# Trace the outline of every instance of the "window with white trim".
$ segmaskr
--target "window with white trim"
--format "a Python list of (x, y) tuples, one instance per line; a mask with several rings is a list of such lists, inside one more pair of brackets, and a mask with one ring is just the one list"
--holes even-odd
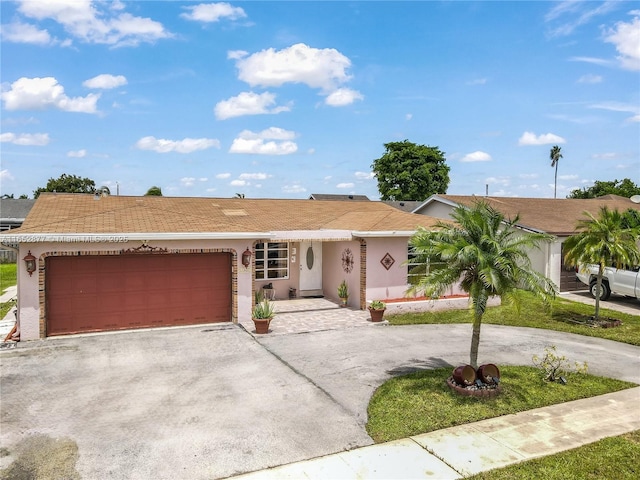
[(255, 280), (280, 279), (287, 279), (289, 276), (289, 242), (266, 242), (256, 244), (255, 249)]

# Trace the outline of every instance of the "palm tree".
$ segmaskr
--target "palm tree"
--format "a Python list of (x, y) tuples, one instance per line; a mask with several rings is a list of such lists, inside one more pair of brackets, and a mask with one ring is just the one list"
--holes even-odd
[(558, 145), (554, 145), (550, 151), (550, 159), (552, 160), (551, 165), (553, 167), (555, 166), (554, 190), (554, 198), (556, 198), (557, 180), (557, 176), (558, 166), (559, 160), (564, 157), (561, 153), (561, 149)]
[(600, 209), (598, 218), (588, 212), (583, 212), (588, 218), (580, 220), (575, 228), (581, 232), (566, 239), (563, 245), (566, 265), (572, 265), (597, 264), (599, 268), (596, 279), (596, 294), (594, 322), (599, 319), (599, 308), (603, 275), (605, 266), (614, 266), (618, 269), (624, 265), (634, 266), (640, 262), (640, 253), (637, 243), (640, 233), (640, 228), (636, 226), (628, 226), (625, 215), (604, 206)]
[(431, 297), (441, 296), (451, 286), (460, 282), (460, 287), (470, 295), (473, 318), (473, 328), (470, 352), (470, 364), (476, 369), (482, 319), (490, 296), (499, 296), (503, 302), (519, 307), (519, 297), (522, 290), (532, 291), (546, 303), (555, 296), (556, 287), (550, 280), (532, 269), (528, 251), (539, 247), (540, 241), (549, 241), (554, 237), (539, 233), (522, 233), (513, 228), (519, 220), (519, 216), (509, 221), (499, 212), (481, 200), (469, 208), (457, 206), (451, 215), (457, 224), (438, 222), (436, 231), (428, 231), (421, 227), (411, 239), (410, 244), (421, 259), (440, 266), (430, 269), (415, 286), (410, 288), (409, 292), (422, 292)]

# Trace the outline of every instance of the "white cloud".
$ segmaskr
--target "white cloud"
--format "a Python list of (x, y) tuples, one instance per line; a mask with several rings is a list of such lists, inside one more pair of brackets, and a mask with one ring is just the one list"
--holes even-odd
[(466, 82), (466, 84), (471, 86), (478, 85), (483, 85), (487, 83), (488, 79), (486, 78), (479, 78)]
[(362, 180), (367, 180), (372, 179), (376, 176), (375, 175), (373, 172), (366, 172), (356, 171), (355, 173), (355, 177)]
[(520, 138), (518, 142), (519, 146), (528, 145), (541, 145), (562, 143), (566, 143), (565, 139), (557, 135), (551, 133), (543, 134), (537, 136), (532, 132), (525, 132)]
[(600, 109), (617, 112), (626, 112), (635, 114), (625, 120), (632, 122), (636, 122), (640, 121), (640, 105), (635, 104), (631, 104), (619, 102), (614, 102), (603, 102), (596, 104), (590, 105), (589, 108)]
[(180, 17), (190, 20), (203, 22), (207, 23), (216, 22), (223, 18), (227, 18), (231, 20), (235, 20), (240, 18), (244, 18), (247, 16), (245, 12), (242, 8), (233, 6), (225, 2), (219, 2), (221, 3), (200, 4), (195, 6), (183, 7), (185, 10), (189, 10), (190, 13), (182, 13)]
[(52, 42), (51, 37), (47, 30), (39, 30), (36, 26), (19, 22), (14, 22), (14, 23), (2, 25), (0, 31), (2, 39), (7, 42), (46, 45)]
[(341, 85), (350, 80), (351, 76), (346, 71), (351, 65), (350, 60), (337, 50), (328, 48), (320, 49), (310, 47), (302, 43), (299, 43), (278, 51), (271, 48), (247, 56), (237, 51), (229, 53), (229, 57), (236, 59), (236, 65), (239, 71), (239, 79), (246, 82), (251, 86), (278, 87), (288, 83), (302, 83), (312, 88), (318, 88), (325, 92), (331, 92)]
[(7, 110), (43, 110), (51, 108), (69, 112), (97, 113), (96, 104), (101, 94), (89, 94), (85, 97), (78, 97), (72, 98), (67, 96), (64, 91), (64, 87), (53, 77), (33, 78), (22, 77), (11, 84), (10, 90), (2, 92), (1, 96)]
[(265, 173), (241, 173), (238, 178), (242, 180), (262, 180), (266, 179), (270, 177), (271, 176)]
[(83, 158), (85, 157), (87, 153), (86, 149), (82, 149), (80, 150), (67, 152), (67, 156), (71, 158)]
[(463, 162), (479, 162), (490, 161), (492, 160), (491, 155), (485, 152), (480, 151), (476, 151), (471, 153), (466, 154), (460, 161)]
[(560, 175), (559, 174), (558, 179), (563, 180), (577, 180), (579, 177), (579, 175), (575, 174), (569, 174), (567, 175)]
[(93, 89), (111, 89), (119, 87), (127, 84), (127, 80), (125, 76), (119, 75), (115, 76), (110, 74), (101, 74), (85, 81), (81, 84), (85, 87)]
[[(606, 1), (597, 5), (595, 2), (579, 2), (572, 0), (566, 0), (555, 4), (551, 10), (545, 15), (545, 22), (552, 22), (562, 17), (566, 17), (561, 24), (553, 26), (548, 33), (552, 36), (566, 36), (571, 34), (580, 26), (586, 24), (599, 15), (603, 15), (614, 9), (617, 2)], [(592, 5), (595, 5), (592, 9)]]
[(190, 153), (195, 151), (208, 149), (213, 147), (220, 148), (220, 143), (218, 139), (198, 138), (200, 139), (186, 138), (178, 141), (162, 139), (158, 139), (153, 136), (148, 136), (142, 138), (136, 142), (135, 147), (141, 150), (151, 150), (160, 153), (176, 152), (179, 153)]
[(194, 185), (196, 179), (193, 177), (184, 177), (180, 179), (180, 183), (185, 187), (190, 187)]
[(351, 104), (357, 100), (363, 100), (364, 96), (357, 91), (347, 88), (339, 88), (328, 95), (325, 99), (325, 104), (332, 106), (343, 106)]
[(268, 92), (257, 94), (253, 92), (242, 92), (237, 96), (218, 102), (215, 107), (214, 111), (216, 118), (221, 120), (245, 115), (275, 114), (290, 110), (290, 106), (275, 106), (275, 94)]
[[(509, 186), (511, 182), (509, 177), (501, 176), (503, 177), (489, 177), (485, 179), (485, 183), (489, 184), (505, 186)], [(493, 194), (497, 196), (497, 193)]]
[(235, 140), (234, 139), (229, 151), (231, 153), (261, 154), (272, 155), (283, 155), (295, 153), (297, 150), (297, 144), (291, 140), (295, 138), (295, 132), (289, 131), (275, 127), (271, 127), (258, 133), (247, 130), (242, 131)]
[(534, 179), (539, 177), (539, 174), (534, 173), (532, 174), (519, 174), (518, 177), (524, 179)]
[(618, 59), (623, 68), (636, 71), (640, 69), (640, 17), (635, 17), (630, 23), (620, 22), (616, 23), (615, 27), (608, 30), (605, 38), (605, 42), (613, 43), (619, 54)]
[(231, 177), (231, 173), (219, 173), (221, 174), (216, 174), (215, 178), (218, 179), (227, 179)]
[(0, 142), (5, 143), (11, 143), (16, 145), (27, 146), (44, 146), (48, 144), (50, 140), (48, 134), (16, 134), (11, 132), (8, 132), (0, 134)]
[(10, 173), (8, 169), (4, 169), (0, 170), (0, 180), (14, 180), (14, 178), (12, 174)]
[(576, 81), (579, 83), (594, 84), (601, 83), (603, 79), (603, 77), (599, 75), (591, 74), (587, 74), (582, 76)]
[(569, 58), (569, 61), (573, 61), (582, 62), (598, 65), (603, 66), (609, 66), (613, 63), (610, 60), (594, 57), (575, 56)]
[(412, 119), (413, 115), (414, 114), (409, 113), (405, 115), (405, 120), (407, 120), (408, 121)]
[(137, 17), (122, 11), (125, 6), (123, 2), (94, 2), (87, 0), (67, 1), (63, 0), (51, 1), (43, 1), (21, 0), (18, 10), (21, 14), (31, 19), (42, 21), (52, 20), (62, 25), (66, 32), (74, 38), (87, 43), (104, 44), (115, 46), (136, 46), (142, 42), (153, 43), (159, 39), (170, 38), (174, 35), (166, 31), (162, 24), (149, 18)]
[(340, 189), (347, 188), (353, 188), (355, 184), (350, 182), (346, 182), (344, 183), (340, 183), (336, 185), (336, 188), (342, 188)]
[(249, 183), (244, 180), (236, 179), (237, 180), (232, 180), (230, 183), (231, 186), (245, 186)]
[(302, 193), (307, 191), (307, 189), (302, 186), (298, 184), (293, 184), (295, 185), (286, 185), (282, 187), (282, 191), (286, 193)]
[(198, 178), (198, 181), (203, 182), (209, 181), (208, 180), (208, 178), (206, 177), (202, 177)]

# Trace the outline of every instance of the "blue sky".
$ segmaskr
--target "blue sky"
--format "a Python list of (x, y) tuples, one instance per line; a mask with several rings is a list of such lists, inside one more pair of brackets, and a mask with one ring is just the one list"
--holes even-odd
[(384, 153), (384, 143), (404, 140), (439, 147), (446, 154), (451, 180), (447, 194), (485, 194), (486, 184), (492, 196), (553, 197), (554, 173), (548, 154), (553, 144), (563, 147), (558, 172), (558, 198), (596, 181), (629, 178), (640, 184), (640, 5), (636, 2), (480, 2), (237, 2), (34, 0), (1, 2), (1, 194), (33, 194), (33, 190), (64, 173), (88, 177), (122, 195), (142, 195), (155, 184), (168, 196), (232, 197), (239, 192), (250, 198), (305, 198), (314, 193), (362, 194), (380, 198), (370, 164)]

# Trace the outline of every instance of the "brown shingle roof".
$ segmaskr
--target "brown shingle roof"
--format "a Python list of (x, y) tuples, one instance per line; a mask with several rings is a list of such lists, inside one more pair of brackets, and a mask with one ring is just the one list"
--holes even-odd
[(617, 209), (622, 212), (630, 208), (638, 210), (640, 206), (627, 198), (614, 195), (609, 195), (593, 199), (559, 199), (537, 198), (499, 197), (485, 197), (450, 195), (438, 195), (436, 196), (454, 203), (469, 206), (475, 201), (484, 200), (507, 217), (512, 218), (519, 214), (520, 216), (519, 224), (524, 227), (560, 236), (574, 234), (577, 221), (588, 218), (584, 215), (585, 210), (597, 216), (601, 207), (606, 205), (610, 210)]
[(93, 195), (77, 194), (43, 193), (39, 197), (21, 228), (12, 233), (70, 234), (75, 233), (97, 234), (136, 233), (264, 232), (297, 230), (310, 231), (328, 229), (373, 232), (393, 230), (398, 231), (413, 231), (418, 226), (432, 227), (437, 221), (430, 217), (400, 211), (380, 202), (322, 201), (266, 199), (194, 198), (148, 196), (141, 197), (115, 196), (100, 197), (97, 201)]

